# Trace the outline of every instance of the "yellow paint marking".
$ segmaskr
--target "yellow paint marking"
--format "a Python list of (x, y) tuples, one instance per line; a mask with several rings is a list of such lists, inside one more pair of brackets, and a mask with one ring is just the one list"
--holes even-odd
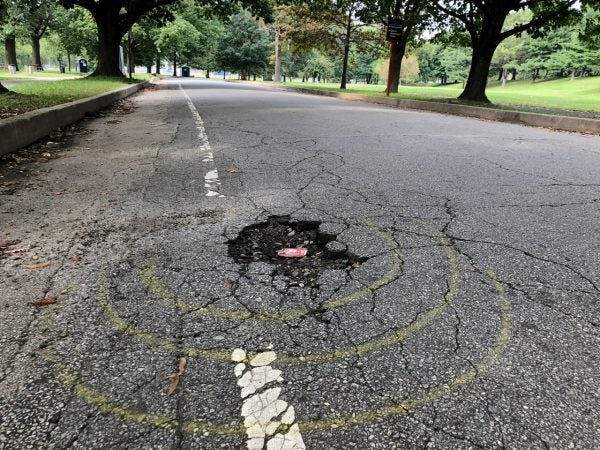
[(395, 405), (383, 407), (374, 410), (354, 414), (348, 417), (336, 418), (299, 423), (301, 431), (306, 432), (316, 430), (329, 429), (333, 426), (341, 427), (378, 421), (390, 416), (404, 414), (415, 408), (424, 406), (460, 389), (475, 379), (480, 374), (488, 370), (499, 358), (506, 349), (508, 345), (512, 331), (512, 323), (510, 303), (506, 296), (502, 285), (493, 272), (485, 273), (493, 283), (500, 299), (501, 315), (501, 325), (499, 334), (495, 345), (481, 361), (472, 368), (447, 383), (427, 391), (423, 396), (413, 399), (409, 399)]
[[(285, 321), (303, 317), (310, 313), (310, 310), (292, 310), (274, 313), (253, 313), (245, 311), (239, 311), (214, 308), (198, 307), (182, 296), (178, 296), (169, 290), (161, 281), (158, 275), (156, 266), (152, 261), (148, 261), (141, 273), (144, 284), (149, 293), (166, 304), (187, 313), (194, 313), (217, 318), (236, 320)], [(387, 233), (377, 227), (371, 220), (367, 219), (367, 225), (375, 230), (386, 244), (393, 258), (390, 268), (384, 276), (370, 285), (351, 294), (323, 304), (322, 309), (327, 310), (333, 310), (365, 297), (393, 281), (402, 272), (402, 261), (398, 243)]]
[[(426, 312), (407, 327), (397, 329), (388, 335), (356, 346), (325, 352), (309, 353), (298, 355), (280, 355), (277, 361), (278, 365), (285, 364), (324, 363), (362, 355), (392, 345), (400, 343), (431, 324), (433, 320), (446, 311), (457, 295), (459, 274), (456, 255), (452, 246), (440, 232), (435, 230), (442, 243), (447, 255), (450, 273), (449, 288), (443, 299), (431, 309)], [(123, 319), (111, 302), (108, 287), (108, 281), (104, 270), (100, 276), (100, 289), (99, 302), (103, 309), (108, 320), (119, 330), (139, 340), (160, 348), (189, 357), (199, 356), (218, 361), (228, 361), (230, 356), (230, 350), (210, 350), (187, 346), (180, 347), (165, 339), (137, 328), (132, 324)]]
[[(344, 427), (369, 423), (385, 419), (390, 416), (402, 415), (413, 409), (427, 405), (451, 393), (458, 391), (492, 366), (507, 348), (512, 330), (512, 321), (509, 301), (506, 296), (503, 287), (494, 273), (488, 272), (487, 275), (493, 283), (500, 299), (501, 307), (501, 326), (496, 344), (481, 361), (472, 368), (447, 383), (427, 391), (420, 397), (405, 400), (397, 404), (382, 407), (369, 411), (354, 413), (350, 416), (315, 421), (299, 422), (300, 430), (306, 432), (321, 430), (328, 430), (334, 427)], [(67, 366), (53, 353), (47, 352), (46, 356), (48, 360), (54, 367), (61, 382), (72, 389), (78, 397), (102, 412), (116, 416), (126, 421), (135, 423), (152, 425), (158, 428), (178, 430), (190, 433), (208, 433), (214, 435), (244, 435), (246, 430), (243, 424), (214, 424), (209, 422), (191, 421), (180, 423), (175, 419), (155, 414), (150, 414), (124, 406), (96, 390), (89, 387), (69, 370)]]

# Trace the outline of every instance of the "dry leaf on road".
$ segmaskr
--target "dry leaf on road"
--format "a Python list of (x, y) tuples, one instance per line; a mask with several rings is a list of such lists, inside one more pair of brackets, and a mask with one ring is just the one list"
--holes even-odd
[(226, 172), (234, 174), (232, 173), (241, 173), (241, 170), (235, 167), (231, 167), (231, 168), (226, 169)]
[(179, 363), (178, 372), (170, 375), (168, 377), (171, 381), (169, 388), (166, 395), (170, 396), (174, 393), (179, 383), (181, 377), (184, 373), (186, 368), (187, 363), (187, 359), (185, 357), (181, 357)]
[(57, 303), (57, 297), (48, 297), (43, 299), (42, 299), (29, 303), (33, 306), (39, 307), (44, 306), (51, 305)]
[(49, 266), (51, 264), (48, 262), (44, 262), (46, 263), (35, 264), (31, 264), (23, 266), (27, 269), (32, 270), (41, 269)]
[(227, 289), (232, 289), (234, 285), (232, 281), (228, 278), (225, 278), (224, 282)]

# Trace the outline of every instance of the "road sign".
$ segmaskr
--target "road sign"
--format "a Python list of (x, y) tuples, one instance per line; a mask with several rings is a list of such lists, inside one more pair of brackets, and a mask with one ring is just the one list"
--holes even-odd
[(403, 20), (395, 18), (388, 18), (386, 33), (386, 40), (393, 41), (397, 40), (401, 37), (403, 30)]

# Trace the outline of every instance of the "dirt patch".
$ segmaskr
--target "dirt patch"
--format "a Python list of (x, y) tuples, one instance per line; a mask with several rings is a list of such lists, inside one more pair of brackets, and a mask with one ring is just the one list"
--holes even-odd
[[(319, 229), (320, 222), (310, 221), (292, 222), (288, 216), (275, 216), (270, 218), (265, 222), (249, 226), (243, 229), (237, 238), (229, 241), (228, 255), (241, 264), (244, 271), (248, 269), (249, 264), (256, 262), (266, 262), (274, 266), (275, 275), (284, 275), (297, 282), (310, 287), (318, 287), (317, 279), (324, 269), (341, 269), (349, 271), (366, 261), (348, 253), (344, 245), (336, 241), (336, 235), (321, 233)], [(283, 248), (307, 248), (307, 255), (301, 258), (287, 258), (279, 256), (277, 252)]]
[[(74, 137), (92, 132), (85, 127), (85, 122), (92, 117), (87, 117), (81, 121), (53, 131), (47, 136), (29, 146), (12, 153), (0, 156), (0, 196), (14, 194), (18, 189), (29, 186), (31, 178), (48, 171), (43, 165), (51, 160), (65, 156)], [(123, 99), (97, 113), (94, 113), (94, 117), (121, 116), (132, 113), (135, 109), (134, 101), (128, 99)]]

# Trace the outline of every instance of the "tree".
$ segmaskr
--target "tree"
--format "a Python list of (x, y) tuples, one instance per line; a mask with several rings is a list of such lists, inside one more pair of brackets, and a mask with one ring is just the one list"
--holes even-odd
[(579, 36), (580, 40), (590, 48), (596, 49), (600, 49), (600, 9), (596, 9), (590, 6), (586, 6), (583, 11), (583, 17)]
[(388, 78), (388, 92), (397, 94), (400, 81), (401, 67), (408, 43), (423, 32), (431, 23), (435, 10), (431, 7), (432, 2), (424, 0), (367, 0), (367, 7), (358, 14), (361, 19), (372, 22), (376, 20), (389, 26), (388, 19), (396, 21), (396, 38), (390, 42)]
[[(459, 98), (463, 100), (489, 103), (485, 91), (492, 58), (497, 47), (507, 37), (528, 31), (534, 34), (542, 34), (548, 30), (567, 22), (579, 13), (575, 7), (578, 0), (438, 0), (437, 7), (448, 16), (449, 24), (467, 32), (470, 38), (472, 50), (471, 66), (465, 88)], [(508, 29), (504, 29), (505, 19), (512, 13), (526, 8), (530, 9), (532, 13), (531, 19), (517, 24)]]
[(22, 0), (13, 2), (20, 7), (23, 12), (23, 25), (30, 37), (32, 49), (32, 64), (39, 70), (43, 69), (40, 50), (40, 41), (53, 22), (58, 4), (53, 0)]
[(146, 20), (142, 20), (137, 24), (132, 27), (131, 40), (127, 39), (127, 46), (131, 45), (132, 49), (134, 63), (142, 65), (147, 68), (147, 73), (151, 73), (153, 64), (158, 61), (157, 67), (157, 71), (160, 72), (160, 61), (159, 50), (156, 44), (159, 36), (160, 30), (158, 26), (150, 21)]
[(313, 49), (309, 54), (304, 67), (304, 70), (306, 78), (312, 77), (313, 82), (324, 80), (324, 81), (333, 76), (335, 67), (333, 62), (325, 55), (317, 50)]
[[(179, 3), (185, 0), (60, 0), (63, 4), (71, 6), (79, 6), (88, 10), (97, 24), (99, 46), (98, 53), (98, 64), (94, 75), (113, 76), (122, 76), (119, 59), (119, 47), (123, 37), (135, 23), (143, 17), (149, 17), (156, 20), (166, 20), (173, 17), (167, 6)], [(268, 0), (243, 0), (243, 4), (248, 7), (255, 13), (265, 17), (270, 17), (270, 4)], [(234, 8), (237, 8), (238, 3), (233, 1), (212, 3), (208, 0), (204, 0), (208, 6), (212, 5), (216, 14), (223, 15), (230, 14)]]
[(160, 54), (166, 55), (172, 57), (173, 61), (173, 74), (177, 77), (177, 60), (187, 63), (192, 59), (200, 43), (200, 34), (194, 26), (180, 15), (159, 30), (155, 43)]
[(210, 71), (218, 68), (216, 57), (218, 45), (225, 31), (225, 27), (222, 21), (219, 17), (214, 15), (210, 9), (205, 6), (194, 4), (185, 8), (181, 13), (182, 17), (194, 25), (199, 34), (199, 39), (196, 50), (190, 61), (191, 66), (205, 70), (206, 78), (210, 78)]
[(88, 11), (80, 8), (66, 9), (57, 7), (52, 25), (52, 30), (58, 37), (67, 57), (67, 62), (68, 70), (71, 71), (71, 56), (84, 56), (90, 59), (95, 59), (98, 51), (97, 30), (94, 21)]
[(372, 27), (367, 21), (358, 20), (359, 11), (366, 6), (362, 1), (354, 0), (329, 0), (325, 2), (315, 1), (309, 2), (307, 6), (297, 6), (289, 9), (289, 15), (279, 24), (285, 36), (292, 41), (295, 48), (305, 51), (315, 48), (331, 54), (337, 53), (342, 55), (342, 63), (340, 88), (345, 89), (347, 84), (349, 59), (351, 49), (355, 46), (362, 50), (378, 43), (382, 38), (381, 29)]
[(16, 51), (16, 36), (23, 21), (23, 11), (16, 2), (5, 0), (0, 0), (0, 4), (2, 9), (0, 17), (0, 37), (4, 39), (5, 59), (6, 64), (15, 66), (16, 70), (19, 70)]
[(265, 70), (268, 63), (270, 53), (271, 41), (268, 30), (261, 26), (251, 15), (248, 11), (243, 11), (231, 17), (231, 21), (218, 45), (217, 60), (218, 64), (225, 69), (230, 69), (239, 72), (242, 79), (247, 79), (249, 75), (259, 69)]
[(431, 42), (425, 42), (417, 51), (417, 55), (419, 66), (419, 77), (421, 81), (427, 83), (439, 80), (441, 84), (445, 84), (447, 80), (447, 77), (440, 59), (443, 48), (441, 45)]
[(454, 46), (456, 47), (447, 47), (442, 50), (439, 59), (443, 69), (445, 79), (451, 82), (463, 81), (467, 79), (469, 72), (471, 55), (470, 54), (470, 48)]
[(149, 14), (164, 16), (169, 14), (164, 7), (176, 2), (176, 0), (61, 0), (64, 5), (79, 6), (89, 11), (96, 23), (98, 35), (98, 65), (93, 75), (112, 76), (122, 76), (119, 57), (119, 48), (122, 38), (134, 24), (143, 17)]
[(531, 74), (533, 83), (540, 77), (540, 71), (547, 71), (550, 69), (549, 62), (551, 55), (561, 50), (561, 43), (568, 39), (565, 29), (559, 28), (559, 29), (548, 32), (544, 38), (526, 39), (523, 45), (526, 56), (525, 61), (519, 66), (519, 70)]
[[(7, 12), (8, 6), (7, 2), (4, 0), (0, 0), (0, 26), (2, 26), (4, 21), (7, 16)], [(0, 94), (3, 94), (9, 91), (7, 90), (0, 82)]]
[(366, 84), (371, 84), (373, 81), (373, 75), (375, 74), (374, 65), (378, 58), (380, 52), (357, 52), (356, 57), (357, 66), (355, 71), (355, 75), (357, 79), (363, 79)]

